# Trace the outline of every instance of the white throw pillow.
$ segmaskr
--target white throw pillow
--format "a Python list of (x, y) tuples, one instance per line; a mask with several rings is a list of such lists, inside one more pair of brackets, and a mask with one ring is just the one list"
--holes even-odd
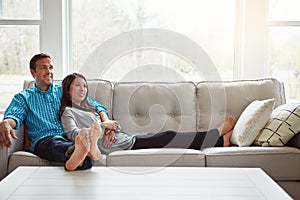
[(294, 136), (300, 131), (300, 103), (288, 103), (290, 104), (285, 104), (278, 107), (272, 112), (271, 118), (264, 128), (261, 131), (255, 140), (255, 144), (257, 145), (266, 146), (283, 146)]
[(242, 113), (235, 125), (231, 139), (231, 143), (240, 146), (240, 147), (245, 146), (249, 146), (252, 144), (262, 128), (264, 127), (270, 118), (272, 112), (274, 108), (275, 103), (275, 99), (269, 99), (265, 100), (261, 100), (263, 101), (256, 100), (250, 103), (245, 109)]

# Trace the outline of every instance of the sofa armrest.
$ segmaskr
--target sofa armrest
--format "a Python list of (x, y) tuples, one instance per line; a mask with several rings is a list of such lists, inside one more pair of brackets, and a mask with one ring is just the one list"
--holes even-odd
[(20, 128), (17, 130), (13, 130), (15, 131), (15, 135), (19, 138), (17, 140), (13, 139), (12, 140), (12, 147), (8, 149), (8, 156), (13, 153), (17, 151), (24, 150), (24, 124), (22, 124)]
[(8, 148), (6, 147), (0, 147), (0, 181), (7, 175), (8, 165)]
[(24, 125), (22, 125), (19, 130), (14, 130), (16, 135), (19, 138), (16, 140), (12, 138), (12, 147), (10, 148), (4, 147), (0, 147), (0, 180), (2, 179), (7, 175), (8, 171), (8, 166), (9, 158), (11, 154), (17, 151), (23, 150), (24, 138)]
[(292, 138), (287, 144), (287, 146), (290, 146), (295, 147), (300, 149), (300, 132)]

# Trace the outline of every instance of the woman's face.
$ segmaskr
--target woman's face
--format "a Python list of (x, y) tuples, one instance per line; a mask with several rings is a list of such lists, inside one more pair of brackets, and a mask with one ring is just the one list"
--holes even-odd
[(80, 77), (76, 77), (73, 81), (70, 86), (70, 97), (73, 103), (77, 104), (75, 105), (80, 105), (81, 103), (85, 98), (87, 94), (87, 84), (84, 79)]

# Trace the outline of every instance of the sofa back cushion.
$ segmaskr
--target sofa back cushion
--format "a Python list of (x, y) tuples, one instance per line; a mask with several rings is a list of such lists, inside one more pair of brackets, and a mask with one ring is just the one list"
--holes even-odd
[(275, 99), (275, 107), (285, 103), (285, 98), (283, 84), (276, 80), (277, 79), (268, 78), (267, 79), (249, 80), (228, 81), (220, 82), (201, 82), (197, 84), (197, 98), (199, 106), (198, 121), (198, 127), (197, 125), (199, 131), (204, 131), (209, 129), (218, 127), (224, 120), (228, 115), (234, 115), (237, 120), (243, 111), (252, 101), (257, 100), (261, 100), (273, 98)]
[(135, 82), (128, 83), (126, 82), (114, 84), (113, 105), (113, 118), (119, 121), (123, 131), (134, 134), (139, 133), (158, 132), (167, 130), (184, 131), (196, 131), (197, 108), (196, 89), (195, 83), (189, 82), (169, 83)]
[(108, 81), (104, 80), (86, 80), (88, 81), (89, 91), (89, 97), (90, 97), (98, 101), (106, 107), (108, 111), (110, 118), (112, 115), (112, 98), (113, 94), (112, 87), (112, 83)]

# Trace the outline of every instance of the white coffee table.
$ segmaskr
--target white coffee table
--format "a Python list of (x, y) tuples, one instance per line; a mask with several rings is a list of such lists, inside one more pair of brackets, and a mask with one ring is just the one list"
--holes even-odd
[(178, 167), (156, 168), (140, 168), (131, 167), (126, 168), (116, 167), (112, 168), (104, 167), (94, 167), (90, 170), (70, 172), (65, 171), (63, 167), (19, 167), (0, 182), (0, 199), (21, 200), (47, 199), (56, 200), (61, 199), (65, 200), (69, 199), (76, 200), (104, 199), (107, 200), (114, 199), (118, 200), (129, 199), (136, 199), (140, 200), (144, 199), (165, 200), (211, 199), (233, 200), (254, 199), (252, 200), (268, 199), (273, 200), (278, 199), (282, 200), (287, 199), (291, 199), (285, 191), (281, 188), (267, 175), (261, 169), (255, 168), (214, 168)]

